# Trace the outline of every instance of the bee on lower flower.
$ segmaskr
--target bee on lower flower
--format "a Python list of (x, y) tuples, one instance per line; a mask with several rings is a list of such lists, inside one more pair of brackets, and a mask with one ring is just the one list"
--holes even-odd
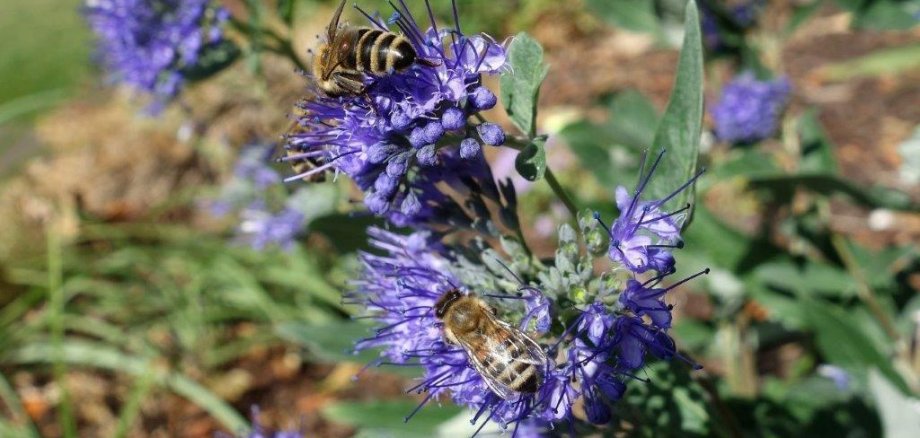
[(435, 314), (444, 324), (444, 334), (448, 342), (462, 347), (476, 370), (482, 377), (491, 390), (500, 397), (507, 400), (513, 398), (516, 393), (535, 393), (541, 384), (548, 361), (541, 347), (521, 331), (496, 317), (496, 311), (482, 300), (473, 295), (465, 296), (457, 290), (450, 290), (435, 302)]

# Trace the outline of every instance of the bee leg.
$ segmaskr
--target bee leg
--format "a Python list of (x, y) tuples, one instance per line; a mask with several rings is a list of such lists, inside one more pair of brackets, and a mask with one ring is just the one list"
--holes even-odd
[(334, 72), (332, 77), (336, 84), (351, 94), (356, 95), (364, 94), (366, 88), (363, 82), (363, 78), (361, 74), (356, 72), (352, 73)]
[(426, 58), (422, 58), (420, 57), (416, 59), (416, 62), (425, 66), (432, 67), (437, 67), (443, 64), (439, 61), (434, 61)]
[(376, 116), (378, 113), (375, 104), (368, 92), (368, 88), (363, 81), (363, 76), (359, 73), (344, 73), (338, 72), (333, 74), (333, 78), (337, 84), (351, 94), (361, 96), (367, 100), (368, 104)]

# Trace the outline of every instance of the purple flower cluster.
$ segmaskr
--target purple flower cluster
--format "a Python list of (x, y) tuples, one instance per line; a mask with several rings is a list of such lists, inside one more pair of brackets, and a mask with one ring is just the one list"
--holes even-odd
[(214, 5), (211, 0), (87, 0), (85, 14), (99, 41), (98, 54), (109, 72), (113, 81), (127, 84), (138, 90), (152, 94), (155, 98), (154, 111), (177, 95), (185, 82), (184, 71), (196, 65), (204, 48), (218, 43), (223, 39), (222, 26), (230, 16), (226, 9)]
[[(524, 332), (534, 320), (538, 342), (549, 360), (544, 369), (542, 382), (535, 393), (520, 392), (509, 398), (502, 398), (492, 391), (482, 376), (471, 363), (467, 351), (445, 341), (442, 324), (433, 310), (440, 297), (455, 289), (468, 294), (473, 287), (460, 281), (461, 264), (456, 263), (454, 251), (428, 232), (399, 235), (373, 227), (369, 232), (374, 253), (361, 254), (363, 272), (346, 301), (368, 310), (368, 316), (381, 323), (372, 336), (358, 342), (356, 349), (381, 348), (382, 357), (375, 365), (421, 366), (425, 375), (409, 392), (428, 393), (419, 408), (446, 393), (455, 403), (475, 409), (472, 423), (496, 421), (504, 428), (520, 426), (531, 433), (559, 422), (575, 423), (574, 405), (582, 399), (588, 421), (602, 425), (612, 419), (611, 404), (624, 396), (627, 381), (634, 379), (635, 370), (642, 367), (648, 354), (664, 359), (679, 357), (674, 342), (667, 333), (671, 326), (671, 307), (663, 301), (666, 293), (687, 279), (669, 287), (659, 287), (662, 279), (672, 271), (673, 261), (668, 270), (644, 282), (635, 277), (628, 280), (611, 307), (610, 295), (600, 294), (573, 319), (563, 320), (556, 303), (534, 286), (520, 287), (521, 296), (506, 296), (514, 300), (525, 300), (525, 310), (518, 327)], [(500, 302), (492, 304), (500, 318), (507, 318), (511, 307)], [(504, 298), (501, 291), (477, 290), (481, 297)], [(564, 330), (552, 332), (553, 317), (557, 318)]]
[(504, 47), (485, 35), (466, 36), (461, 33), (457, 22), (450, 28), (439, 27), (432, 17), (430, 29), (422, 30), (401, 0), (391, 19), (386, 23), (361, 11), (375, 28), (390, 31), (388, 23), (393, 24), (412, 44), (421, 60), (404, 71), (378, 77), (366, 77), (366, 93), (360, 96), (326, 97), (316, 89), (317, 96), (299, 104), (303, 114), (297, 121), (301, 129), (287, 138), (287, 148), (295, 153), (285, 159), (292, 160), (307, 158), (319, 162), (319, 166), (289, 180), (331, 170), (344, 173), (354, 180), (364, 193), (364, 205), (374, 214), (386, 217), (397, 225), (426, 224), (436, 217), (453, 216), (461, 203), (451, 202), (433, 184), (446, 183), (459, 193), (475, 193), (489, 197), (498, 193), (489, 170), (483, 159), (482, 145), (502, 145), (505, 135), (500, 126), (490, 123), (472, 123), (470, 117), (497, 104), (497, 97), (482, 84), (482, 75), (499, 73), (507, 68)]
[(752, 143), (772, 136), (776, 130), (791, 91), (790, 82), (785, 77), (770, 81), (758, 81), (750, 71), (737, 76), (723, 88), (720, 98), (710, 110), (715, 126), (715, 134), (722, 141), (737, 143)]

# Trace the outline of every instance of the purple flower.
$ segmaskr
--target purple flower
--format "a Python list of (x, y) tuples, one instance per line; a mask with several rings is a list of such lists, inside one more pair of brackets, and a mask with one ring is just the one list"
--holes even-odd
[(758, 81), (752, 73), (748, 72), (737, 76), (723, 88), (720, 98), (710, 110), (714, 121), (716, 136), (723, 141), (738, 143), (750, 143), (770, 137), (775, 133), (782, 113), (791, 92), (790, 82), (785, 77), (772, 81)]
[[(421, 366), (425, 371), (422, 381), (409, 391), (428, 392), (422, 405), (441, 394), (448, 394), (458, 404), (469, 406), (478, 411), (473, 421), (496, 421), (505, 426), (514, 425), (528, 418), (555, 418), (557, 414), (549, 402), (553, 393), (560, 393), (558, 385), (568, 385), (567, 380), (550, 367), (545, 370), (544, 382), (536, 394), (519, 393), (515, 398), (506, 401), (491, 391), (483, 378), (472, 365), (464, 349), (445, 341), (441, 322), (436, 316), (433, 308), (438, 299), (448, 291), (466, 289), (451, 272), (451, 261), (445, 248), (438, 243), (430, 233), (420, 231), (405, 237), (378, 229), (370, 228), (370, 245), (384, 254), (365, 253), (360, 256), (365, 270), (347, 299), (351, 303), (363, 305), (382, 326), (376, 330), (374, 335), (358, 343), (357, 349), (381, 347), (384, 358), (379, 362), (399, 365), (414, 364)], [(559, 409), (568, 412), (575, 399), (568, 396)], [(537, 305), (535, 315), (539, 321), (541, 305)], [(529, 294), (540, 293), (532, 289)]]
[(268, 212), (261, 202), (256, 202), (248, 208), (242, 211), (240, 224), (238, 228), (239, 234), (238, 238), (257, 250), (262, 250), (271, 245), (275, 245), (283, 249), (288, 250), (292, 248), (296, 237), (301, 231), (305, 224), (305, 216), (301, 212), (291, 208), (286, 208), (277, 213)]
[(223, 41), (222, 25), (229, 19), (229, 12), (208, 0), (87, 0), (85, 14), (99, 41), (98, 54), (114, 82), (124, 83), (136, 89), (154, 95), (155, 102), (151, 110), (155, 112), (178, 94), (186, 81), (186, 72), (196, 65), (203, 50)]
[[(664, 273), (673, 272), (675, 261), (669, 250), (676, 248), (680, 248), (684, 245), (680, 238), (680, 225), (682, 221), (682, 213), (688, 209), (689, 205), (672, 212), (663, 212), (662, 208), (666, 202), (690, 186), (701, 173), (699, 173), (669, 195), (659, 200), (645, 201), (640, 200), (643, 191), (653, 175), (665, 152), (661, 151), (645, 176), (641, 176), (634, 192), (630, 195), (622, 185), (616, 189), (616, 202), (621, 214), (608, 230), (610, 238), (609, 257), (637, 274), (652, 270)], [(595, 212), (595, 217), (600, 223), (600, 216)]]
[[(433, 210), (442, 210), (449, 197), (436, 194), (431, 184), (447, 181), (462, 193), (470, 193), (498, 201), (489, 195), (498, 193), (481, 151), (467, 140), (476, 126), (469, 121), (470, 116), (485, 108), (495, 96), (481, 86), (482, 74), (496, 74), (506, 69), (505, 48), (485, 35), (467, 36), (462, 34), (457, 23), (450, 27), (441, 27), (432, 21), (430, 29), (422, 29), (400, 0), (391, 21), (411, 42), (421, 60), (404, 71), (378, 77), (366, 76), (366, 95), (329, 98), (317, 90), (317, 97), (299, 103), (305, 114), (297, 121), (303, 129), (287, 138), (287, 148), (309, 156), (322, 164), (315, 169), (288, 179), (293, 180), (313, 173), (333, 170), (344, 173), (354, 180), (364, 193), (364, 204), (372, 212), (400, 225), (428, 225)], [(498, 145), (505, 135), (497, 125), (479, 126), (485, 142)], [(455, 215), (466, 200), (461, 199), (435, 215)], [(388, 24), (365, 13), (373, 27), (389, 30)], [(377, 182), (381, 178), (390, 178), (394, 181)]]
[[(484, 283), (468, 286), (460, 280), (480, 277), (486, 272), (457, 261), (454, 250), (428, 231), (402, 235), (370, 227), (370, 244), (374, 251), (360, 254), (363, 272), (346, 298), (346, 303), (362, 306), (379, 325), (371, 336), (358, 342), (355, 349), (381, 348), (381, 357), (375, 365), (418, 366), (425, 371), (419, 382), (408, 391), (427, 395), (417, 409), (442, 395), (474, 410), (473, 423), (495, 421), (505, 428), (520, 428), (529, 435), (535, 427), (551, 423), (575, 421), (573, 406), (579, 400), (583, 401), (589, 420), (595, 423), (606, 423), (612, 419), (611, 404), (622, 398), (634, 370), (643, 366), (648, 352), (665, 360), (679, 355), (667, 331), (670, 326), (670, 307), (663, 303), (664, 294), (686, 280), (667, 288), (655, 287), (664, 275), (643, 284), (633, 280), (620, 295), (620, 306), (612, 307), (599, 300), (585, 307), (577, 317), (565, 320), (552, 299), (535, 286), (521, 287), (521, 296), (509, 295), (483, 287)], [(464, 347), (446, 342), (442, 321), (435, 314), (435, 305), (447, 292), (458, 291), (463, 294), (475, 288), (483, 299), (506, 297), (490, 303), (499, 319), (519, 326), (526, 333), (532, 320), (542, 337), (536, 339), (548, 360), (535, 393), (517, 392), (504, 399), (492, 391), (483, 376), (478, 372)], [(558, 318), (565, 331), (551, 332), (553, 318)], [(523, 314), (507, 303), (524, 301)], [(508, 315), (521, 315), (519, 324)]]

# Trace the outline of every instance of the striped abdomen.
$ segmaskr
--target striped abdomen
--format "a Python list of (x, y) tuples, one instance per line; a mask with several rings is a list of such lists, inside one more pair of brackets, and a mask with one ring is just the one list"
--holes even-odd
[(348, 69), (367, 73), (376, 76), (381, 76), (404, 70), (411, 66), (416, 60), (416, 52), (408, 40), (400, 35), (375, 29), (365, 28), (353, 29), (354, 35), (352, 39), (355, 43), (342, 61), (342, 66)]
[(491, 339), (492, 346), (480, 352), (477, 358), (481, 365), (481, 371), (496, 382), (514, 391), (526, 393), (532, 393), (536, 392), (540, 383), (541, 369), (536, 364), (539, 360), (533, 357), (523, 343), (507, 332), (500, 333), (497, 339)]

